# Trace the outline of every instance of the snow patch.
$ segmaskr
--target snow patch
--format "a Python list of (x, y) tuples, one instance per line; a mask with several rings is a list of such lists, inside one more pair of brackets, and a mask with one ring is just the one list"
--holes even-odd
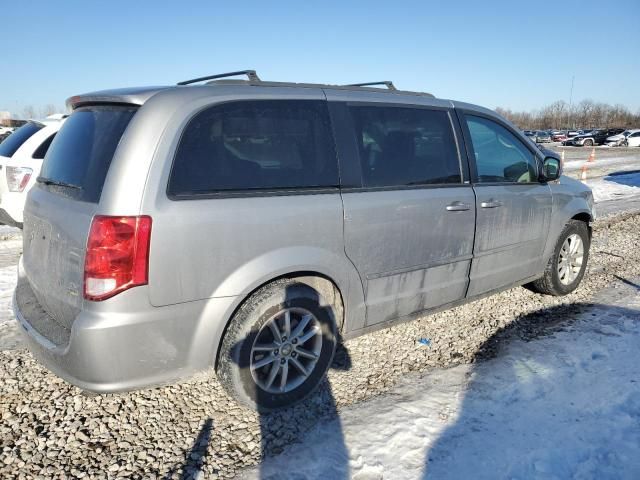
[(307, 434), (301, 444), (290, 445), (280, 455), (266, 459), (260, 467), (243, 473), (245, 479), (330, 479), (504, 478), (640, 478), (640, 318), (640, 295), (636, 289), (622, 304), (586, 306), (573, 325), (552, 336), (529, 342), (514, 340), (504, 347), (502, 355), (490, 361), (420, 374), (410, 374), (388, 395), (344, 409), (337, 419), (320, 424)]

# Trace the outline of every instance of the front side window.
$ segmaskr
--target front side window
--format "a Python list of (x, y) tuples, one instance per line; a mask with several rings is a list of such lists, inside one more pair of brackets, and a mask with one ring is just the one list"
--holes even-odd
[(177, 150), (169, 182), (168, 193), (172, 195), (189, 195), (215, 192), (335, 187), (339, 185), (337, 160), (330, 128), (326, 101), (248, 101), (228, 103), (207, 108), (195, 116), (186, 127)]
[(536, 182), (538, 178), (537, 171), (537, 165), (535, 156), (519, 139), (503, 126), (491, 120), (479, 116), (466, 115), (466, 120), (470, 133), (476, 164), (479, 183), (493, 183), (497, 182), (516, 183), (527, 183)]
[(350, 109), (354, 123), (359, 150), (364, 187), (380, 187), (462, 183), (459, 158), (451, 123), (447, 111), (416, 108), (377, 106), (351, 106)]

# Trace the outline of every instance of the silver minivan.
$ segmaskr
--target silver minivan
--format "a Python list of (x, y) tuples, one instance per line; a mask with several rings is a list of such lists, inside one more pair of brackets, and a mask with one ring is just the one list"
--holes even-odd
[[(585, 185), (562, 175), (560, 160), (544, 156), (517, 128), (491, 110), (426, 94), (396, 90), (393, 85), (337, 86), (260, 81), (252, 70), (195, 79), (176, 86), (111, 90), (71, 97), (67, 103), (73, 111), (48, 150), (37, 185), (30, 191), (24, 214), (24, 246), (13, 307), (32, 353), (52, 371), (82, 389), (98, 392), (122, 391), (171, 382), (213, 365), (226, 390), (241, 403), (262, 410), (281, 408), (305, 397), (323, 380), (338, 342), (436, 310), (451, 307), (521, 284), (550, 295), (564, 295), (576, 289), (586, 270), (594, 212), (592, 193)], [(247, 81), (222, 78), (247, 73)]]

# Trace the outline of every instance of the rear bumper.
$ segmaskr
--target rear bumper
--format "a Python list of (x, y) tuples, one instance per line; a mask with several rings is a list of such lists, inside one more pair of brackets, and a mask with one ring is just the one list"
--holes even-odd
[[(76, 318), (68, 334), (56, 337), (43, 328), (43, 321), (55, 322), (52, 318), (36, 318), (38, 307), (41, 315), (47, 315), (40, 307), (24, 275), (20, 271), (18, 283), (13, 300), (14, 311), (29, 349), (39, 362), (66, 381), (84, 390), (103, 393), (131, 390), (173, 382), (214, 365), (217, 349), (226, 323), (224, 319), (233, 308), (235, 296), (163, 307), (153, 307), (139, 299), (147, 296), (146, 287), (138, 287), (111, 299), (131, 306), (127, 312), (91, 311), (83, 310)], [(104, 308), (108, 301), (99, 306)]]

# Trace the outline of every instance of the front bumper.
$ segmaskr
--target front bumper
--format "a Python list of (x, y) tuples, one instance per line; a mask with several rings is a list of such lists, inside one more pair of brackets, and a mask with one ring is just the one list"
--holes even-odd
[[(75, 319), (71, 328), (66, 331), (40, 307), (28, 281), (19, 266), (19, 277), (13, 300), (13, 309), (28, 347), (36, 359), (50, 370), (68, 382), (84, 390), (102, 393), (132, 390), (176, 381), (213, 365), (226, 322), (222, 320), (234, 307), (235, 297), (217, 298), (162, 307), (153, 307), (148, 304), (146, 287), (136, 287), (100, 304), (96, 311), (82, 310)], [(112, 310), (107, 312), (106, 305), (112, 300)]]

